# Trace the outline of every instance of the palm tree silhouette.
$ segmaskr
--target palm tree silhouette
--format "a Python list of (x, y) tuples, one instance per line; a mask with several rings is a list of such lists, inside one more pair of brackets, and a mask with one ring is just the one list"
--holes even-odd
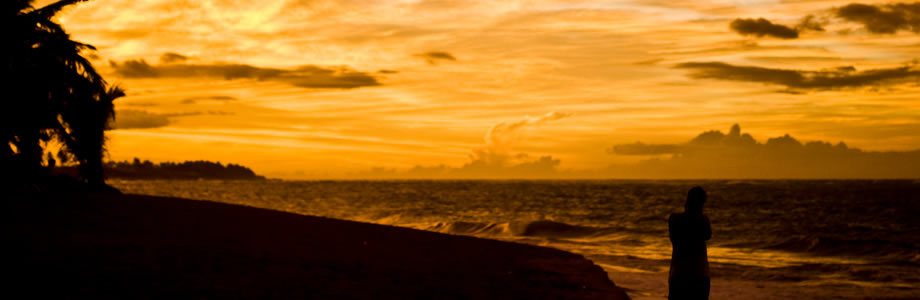
[(79, 162), (82, 180), (96, 184), (103, 184), (102, 159), (105, 148), (104, 130), (109, 129), (109, 124), (114, 117), (114, 100), (124, 95), (124, 91), (118, 87), (109, 87), (88, 60), (82, 56), (80, 52), (96, 50), (93, 46), (72, 40), (67, 32), (52, 17), (65, 7), (85, 0), (61, 0), (40, 8), (34, 8), (31, 0), (6, 0), (2, 5), (2, 20), (0, 24), (8, 34), (8, 45), (1, 50), (4, 58), (3, 67), (6, 74), (3, 84), (8, 95), (0, 105), (2, 111), (0, 127), (7, 140), (0, 161), (4, 170), (19, 173), (14, 175), (34, 180), (40, 175), (43, 150), (42, 143), (56, 139)]
[(79, 164), (81, 176), (91, 184), (104, 184), (103, 161), (106, 139), (103, 131), (111, 129), (110, 125), (115, 116), (114, 107), (114, 100), (125, 95), (124, 91), (120, 87), (114, 86), (94, 96), (95, 101), (82, 102), (70, 113), (63, 120), (69, 125), (70, 131), (68, 140), (71, 144), (67, 145)]

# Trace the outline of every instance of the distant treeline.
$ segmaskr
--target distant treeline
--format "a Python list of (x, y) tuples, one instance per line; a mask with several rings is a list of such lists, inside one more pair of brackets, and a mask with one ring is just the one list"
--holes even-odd
[(105, 163), (104, 167), (106, 176), (110, 178), (133, 179), (239, 179), (264, 180), (265, 177), (257, 175), (250, 169), (244, 166), (233, 164), (224, 165), (219, 162), (203, 161), (187, 161), (178, 163), (172, 162), (153, 163), (148, 160), (142, 162), (137, 157), (131, 162), (127, 161), (117, 162), (112, 161)]

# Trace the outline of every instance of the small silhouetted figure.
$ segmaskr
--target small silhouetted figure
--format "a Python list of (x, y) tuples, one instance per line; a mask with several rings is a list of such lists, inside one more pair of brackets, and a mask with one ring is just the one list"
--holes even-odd
[(707, 254), (706, 241), (710, 239), (712, 234), (709, 219), (702, 211), (707, 197), (706, 192), (698, 186), (689, 190), (684, 213), (673, 213), (669, 218), (670, 239), (673, 247), (669, 278), (669, 300), (688, 299), (708, 299), (710, 290), (710, 275)]

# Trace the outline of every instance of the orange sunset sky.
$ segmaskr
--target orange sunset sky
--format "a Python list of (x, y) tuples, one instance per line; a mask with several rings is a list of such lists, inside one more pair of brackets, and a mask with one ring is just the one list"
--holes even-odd
[[(873, 1), (761, 1), (664, 1), (660, 0), (606, 1), (546, 0), (527, 1), (225, 0), (91, 0), (64, 10), (57, 18), (76, 40), (97, 46), (98, 52), (86, 53), (109, 81), (127, 89), (127, 96), (116, 101), (116, 128), (109, 132), (109, 160), (126, 160), (137, 157), (154, 161), (215, 160), (242, 164), (265, 176), (290, 179), (397, 177), (412, 170), (434, 174), (462, 168), (496, 177), (603, 177), (605, 170), (656, 159), (665, 161), (703, 131), (719, 130), (728, 137), (735, 122), (759, 144), (787, 134), (801, 142), (825, 141), (871, 152), (902, 152), (920, 149), (920, 53), (920, 4)], [(634, 152), (615, 147), (639, 142), (672, 147)], [(893, 159), (912, 164), (920, 160)]]

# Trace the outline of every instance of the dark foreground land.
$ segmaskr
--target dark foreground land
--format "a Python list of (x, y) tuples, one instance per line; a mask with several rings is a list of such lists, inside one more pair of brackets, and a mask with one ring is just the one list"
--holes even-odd
[(581, 256), (554, 249), (386, 226), (299, 215), (261, 209), (201, 201), (156, 197), (99, 193), (95, 194), (66, 194), (25, 199), (6, 199), (2, 204), (3, 267), (6, 295), (22, 295), (28, 298), (204, 298), (363, 298), (454, 298), (469, 299), (492, 298), (542, 299), (546, 298), (627, 299), (625, 293), (613, 284), (602, 269)]

